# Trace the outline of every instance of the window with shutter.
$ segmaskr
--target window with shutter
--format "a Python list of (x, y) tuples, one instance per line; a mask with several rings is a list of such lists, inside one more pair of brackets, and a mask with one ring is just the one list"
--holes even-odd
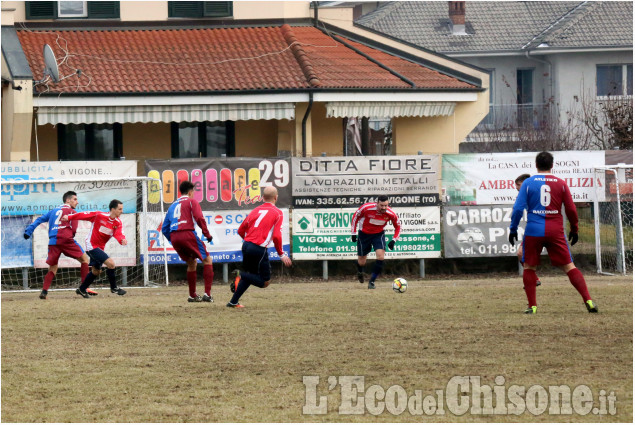
[(120, 6), (118, 1), (88, 1), (88, 18), (93, 19), (104, 19), (108, 18), (112, 19), (116, 19), (120, 18)]
[(222, 1), (205, 1), (203, 9), (203, 15), (206, 17), (223, 17), (232, 16), (233, 13), (232, 2)]
[(26, 19), (52, 19), (56, 18), (57, 14), (57, 2), (53, 1), (26, 1)]
[(202, 17), (202, 6), (201, 2), (195, 1), (168, 1), (168, 17)]

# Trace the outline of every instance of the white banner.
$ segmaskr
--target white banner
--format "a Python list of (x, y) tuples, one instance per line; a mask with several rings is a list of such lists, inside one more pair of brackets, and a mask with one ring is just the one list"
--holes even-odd
[[(443, 155), (443, 168), (442, 197), (444, 202), (451, 205), (472, 205), (513, 204), (518, 196), (514, 180), (521, 174), (536, 175), (535, 159), (537, 152), (470, 154)], [(605, 151), (559, 151), (552, 153), (554, 157), (554, 165), (552, 173), (566, 182), (570, 189), (574, 202), (592, 202), (595, 195), (595, 186), (604, 187), (604, 177), (594, 178), (593, 167), (605, 165)]]
[[(57, 162), (1, 162), (1, 174), (2, 180), (43, 180), (42, 184), (14, 185), (2, 185), (2, 216), (13, 215), (13, 216), (43, 214), (63, 203), (62, 198), (63, 194), (68, 191), (75, 191), (78, 195), (79, 204), (76, 211), (91, 211), (95, 210), (108, 211), (108, 204), (113, 199), (120, 199), (124, 205), (124, 213), (132, 213), (136, 211), (136, 183), (117, 181), (116, 178), (137, 176), (137, 161), (59, 161)], [(113, 182), (69, 183), (60, 184), (46, 183), (46, 180), (57, 179), (78, 180), (105, 179), (112, 178)]]
[[(203, 241), (214, 262), (242, 262), (242, 248), (243, 240), (238, 234), (238, 228), (251, 211), (241, 210), (224, 210), (215, 212), (203, 211), (208, 229), (213, 238), (212, 244), (208, 243), (197, 225), (196, 232)], [(159, 213), (148, 213), (148, 252), (151, 264), (163, 264), (164, 246), (167, 246), (168, 264), (185, 264), (160, 231), (164, 216)], [(289, 209), (281, 209), (284, 215), (282, 227), (282, 235), (283, 251), (290, 253)], [(269, 253), (270, 260), (279, 260), (278, 253), (270, 242)]]
[[(127, 245), (123, 246), (112, 237), (105, 247), (105, 251), (115, 262), (115, 266), (132, 266), (137, 265), (136, 242), (136, 214), (122, 214), (120, 217), (124, 226), (123, 230), (127, 240)], [(37, 268), (47, 268), (46, 260), (48, 255), (48, 223), (41, 223), (35, 230), (33, 234), (33, 242), (34, 266)], [(90, 221), (78, 220), (78, 226), (75, 239), (84, 250), (86, 250), (86, 245), (85, 241), (92, 225)], [(77, 260), (61, 255), (58, 265), (63, 268), (66, 267), (79, 267), (80, 263)]]
[[(351, 218), (357, 209), (351, 208), (345, 209), (294, 209), (293, 214), (293, 258), (300, 260), (357, 259), (357, 244), (351, 241)], [(386, 250), (386, 258), (436, 258), (440, 257), (441, 238), (440, 233), (440, 207), (401, 208), (392, 208), (399, 217), (402, 225), (401, 234), (394, 251)], [(385, 228), (386, 240), (389, 241), (394, 233), (393, 225), (389, 224)], [(367, 257), (376, 258), (373, 250)]]

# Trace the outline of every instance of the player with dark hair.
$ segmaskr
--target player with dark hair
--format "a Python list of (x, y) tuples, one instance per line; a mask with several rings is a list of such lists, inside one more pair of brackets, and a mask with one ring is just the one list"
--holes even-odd
[[(187, 180), (180, 183), (179, 188), (181, 196), (169, 207), (162, 225), (162, 232), (171, 244), (179, 256), (187, 265), (187, 278), (189, 289), (189, 295), (188, 302), (213, 302), (211, 291), (214, 276), (212, 258), (209, 254), (203, 242), (195, 232), (195, 222), (201, 229), (203, 234), (210, 244), (213, 239), (207, 227), (200, 205), (194, 198), (194, 184)], [(196, 292), (197, 272), (197, 257), (203, 264), (204, 288), (205, 292), (203, 296), (198, 296)]]
[(528, 302), (527, 314), (537, 314), (536, 293), (536, 268), (540, 261), (540, 254), (544, 246), (547, 249), (552, 265), (559, 267), (566, 273), (571, 283), (581, 295), (589, 313), (598, 313), (598, 307), (591, 299), (583, 274), (575, 267), (565, 234), (561, 209), (563, 205), (570, 224), (569, 240), (572, 246), (578, 241), (578, 215), (569, 189), (565, 182), (551, 173), (553, 166), (553, 156), (548, 152), (540, 152), (536, 157), (536, 166), (538, 174), (528, 178), (522, 184), (512, 212), (512, 221), (510, 227), (509, 242), (513, 246), (518, 237), (517, 228), (525, 208), (529, 212), (523, 241), (524, 251), (522, 260), (524, 264), (523, 280)]
[(89, 221), (93, 223), (86, 239), (86, 248), (92, 270), (83, 281), (81, 285), (75, 292), (85, 298), (89, 298), (88, 289), (91, 284), (101, 273), (102, 264), (106, 266), (106, 272), (110, 285), (111, 292), (121, 296), (125, 295), (126, 291), (116, 285), (115, 265), (115, 261), (104, 251), (106, 243), (113, 237), (122, 245), (127, 245), (127, 241), (123, 230), (123, 224), (120, 217), (123, 212), (123, 203), (117, 199), (113, 199), (109, 205), (109, 213), (98, 211), (77, 213), (73, 215), (64, 217), (61, 219), (70, 221), (81, 220)]
[(282, 236), (281, 229), (284, 216), (282, 211), (275, 206), (278, 198), (278, 193), (276, 188), (272, 186), (263, 187), (263, 198), (265, 202), (250, 212), (246, 219), (239, 226), (238, 233), (243, 239), (242, 251), (243, 257), (243, 270), (229, 288), (235, 293), (226, 307), (235, 308), (244, 308), (239, 302), (240, 298), (252, 284), (262, 289), (270, 286), (271, 272), (267, 247), (272, 242), (284, 266), (291, 267), (292, 261), (282, 249)]
[[(517, 191), (520, 191), (521, 184), (528, 178), (532, 176), (529, 174), (521, 174), (515, 179), (515, 183)], [(519, 263), (524, 266), (522, 259), (523, 255), (523, 246), (521, 242), (518, 246), (517, 254)], [(536, 285), (536, 286), (540, 286), (541, 282), (539, 278), (537, 278)]]
[[(353, 216), (351, 226), (352, 242), (357, 243), (358, 260), (357, 261), (358, 279), (360, 283), (364, 283), (364, 268), (366, 264), (367, 256), (373, 248), (376, 254), (376, 259), (368, 285), (368, 289), (375, 289), (375, 280), (380, 274), (383, 268), (386, 245), (384, 229), (389, 221), (393, 224), (395, 231), (393, 238), (388, 244), (389, 250), (394, 250), (396, 242), (399, 237), (401, 227), (399, 219), (397, 215), (389, 206), (388, 196), (384, 195), (380, 195), (376, 203), (368, 203), (364, 204), (357, 210)], [(356, 230), (359, 225), (359, 231)]]
[[(25, 229), (24, 238), (29, 239), (32, 235), (36, 227), (45, 222), (48, 222), (49, 230), (48, 256), (46, 262), (49, 266), (48, 271), (44, 278), (43, 287), (39, 297), (41, 299), (46, 299), (49, 290), (58, 268), (58, 262), (61, 254), (77, 259), (81, 265), (81, 278), (84, 279), (88, 273), (89, 269), (89, 259), (83, 249), (74, 239), (77, 227), (77, 223), (69, 224), (60, 220), (63, 216), (75, 214), (75, 209), (78, 203), (77, 194), (71, 190), (63, 194), (63, 205), (56, 208), (41, 216), (37, 219)], [(91, 291), (91, 295), (97, 295), (96, 292)]]

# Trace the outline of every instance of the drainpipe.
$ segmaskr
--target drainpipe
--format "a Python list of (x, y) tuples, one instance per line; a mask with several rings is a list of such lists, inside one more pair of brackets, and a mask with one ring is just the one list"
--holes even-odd
[(314, 10), (313, 26), (317, 28), (318, 26), (318, 7), (319, 3), (318, 1), (314, 1), (312, 2)]
[(549, 99), (552, 99), (555, 104), (555, 99), (553, 99), (554, 94), (553, 91), (553, 80), (552, 65), (549, 61), (536, 58), (537, 57), (530, 56), (530, 50), (526, 50), (525, 53), (527, 59), (539, 62), (548, 65), (549, 69), (549, 80), (550, 78), (549, 87), (549, 91), (550, 95)]
[(309, 91), (309, 101), (308, 106), (302, 121), (302, 156), (306, 158), (306, 122), (311, 112), (313, 103), (313, 92)]

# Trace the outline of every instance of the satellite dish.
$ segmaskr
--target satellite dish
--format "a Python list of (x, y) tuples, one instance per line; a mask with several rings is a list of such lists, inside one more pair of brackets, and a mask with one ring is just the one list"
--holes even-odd
[(45, 66), (43, 74), (44, 74), (44, 80), (46, 77), (46, 75), (50, 76), (54, 83), (60, 82), (59, 75), (58, 65), (54, 53), (51, 47), (46, 43), (43, 48), (43, 54)]

